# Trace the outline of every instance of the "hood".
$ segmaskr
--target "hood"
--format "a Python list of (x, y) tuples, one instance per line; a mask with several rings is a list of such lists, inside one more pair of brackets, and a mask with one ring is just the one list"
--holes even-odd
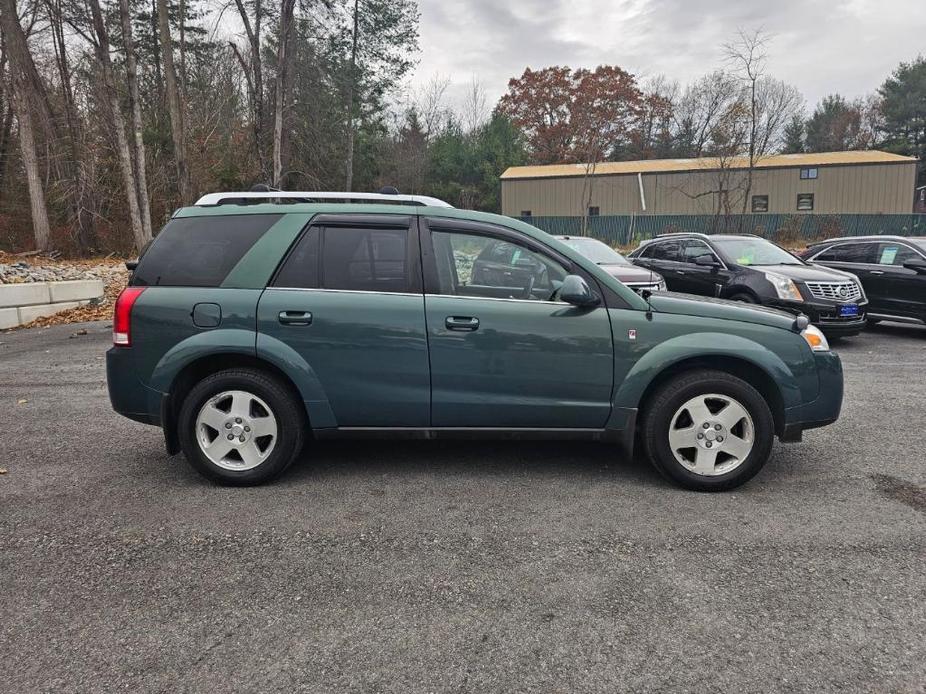
[(779, 310), (761, 306), (731, 301), (670, 292), (665, 293), (654, 293), (649, 298), (649, 303), (654, 311), (665, 313), (714, 318), (740, 321), (791, 330), (795, 319), (795, 315)]
[(656, 283), (662, 281), (662, 277), (659, 273), (653, 272), (645, 268), (632, 265), (616, 264), (599, 264), (599, 267), (613, 277), (624, 283)]
[(770, 272), (798, 281), (804, 282), (809, 281), (813, 282), (822, 281), (844, 281), (853, 275), (818, 265), (749, 265), (750, 269)]

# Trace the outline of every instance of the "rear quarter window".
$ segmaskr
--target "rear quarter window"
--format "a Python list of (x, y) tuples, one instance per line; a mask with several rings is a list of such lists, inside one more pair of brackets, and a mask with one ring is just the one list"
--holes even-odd
[(186, 217), (173, 219), (164, 227), (142, 256), (132, 278), (132, 284), (136, 286), (172, 286), (217, 287), (254, 244), (280, 219), (283, 215), (230, 215), (224, 216)]

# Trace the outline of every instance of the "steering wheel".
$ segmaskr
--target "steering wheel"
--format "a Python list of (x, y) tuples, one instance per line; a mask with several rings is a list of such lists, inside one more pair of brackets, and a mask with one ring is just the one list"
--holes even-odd
[(532, 273), (529, 277), (528, 281), (523, 293), (520, 298), (525, 299), (531, 299), (532, 293), (535, 283), (535, 277)]

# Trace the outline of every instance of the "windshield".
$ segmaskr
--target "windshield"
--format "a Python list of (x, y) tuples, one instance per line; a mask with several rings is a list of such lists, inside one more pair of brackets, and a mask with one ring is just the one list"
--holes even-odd
[(717, 247), (729, 258), (734, 262), (741, 265), (804, 265), (802, 261), (788, 252), (765, 239), (757, 238), (723, 238), (713, 237), (712, 242)]
[(632, 264), (616, 251), (604, 243), (595, 239), (587, 238), (571, 238), (567, 239), (560, 239), (563, 243), (577, 251), (593, 262), (600, 265), (630, 265)]

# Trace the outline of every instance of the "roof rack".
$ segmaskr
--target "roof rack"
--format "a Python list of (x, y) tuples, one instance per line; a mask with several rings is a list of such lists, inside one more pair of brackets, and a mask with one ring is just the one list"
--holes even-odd
[(450, 204), (442, 200), (428, 196), (395, 194), (347, 192), (302, 191), (266, 191), (264, 192), (228, 192), (207, 194), (198, 199), (195, 206), (213, 206), (227, 204), (246, 204), (250, 202), (284, 200), (296, 202), (327, 202), (331, 201), (347, 203), (358, 202), (413, 205), (452, 208)]

